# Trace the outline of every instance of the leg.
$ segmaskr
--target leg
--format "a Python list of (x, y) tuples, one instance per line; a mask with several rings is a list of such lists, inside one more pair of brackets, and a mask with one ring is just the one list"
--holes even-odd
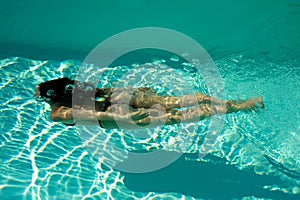
[[(249, 100), (238, 104), (236, 103), (230, 105), (229, 103), (223, 106), (219, 105), (201, 104), (200, 105), (190, 109), (183, 110), (172, 110), (168, 112), (163, 116), (160, 116), (148, 117), (144, 119), (136, 121), (138, 122), (136, 123), (142, 126), (145, 126), (149, 124), (153, 121), (154, 125), (157, 123), (162, 124), (170, 125), (185, 122), (196, 122), (207, 117), (209, 117), (216, 114), (222, 114), (235, 112), (245, 110), (253, 109), (257, 107), (263, 107), (262, 99), (260, 98), (254, 98)], [(150, 114), (150, 116), (154, 116), (152, 115)]]
[(159, 96), (155, 93), (149, 94), (142, 92), (141, 92), (136, 93), (136, 94), (131, 102), (133, 107), (140, 108), (149, 108), (154, 105), (157, 104), (162, 105), (167, 111), (172, 109), (174, 108), (178, 108), (194, 106), (200, 103), (209, 103), (213, 102), (221, 104), (227, 102), (217, 99), (213, 98), (207, 95), (205, 95), (199, 92), (193, 95), (185, 95), (181, 97), (169, 96)]
[(204, 94), (198, 92), (194, 95), (185, 95), (181, 97), (169, 96), (158, 96), (154, 91), (149, 89), (145, 90), (143, 88), (139, 88), (135, 93), (132, 89), (127, 90), (129, 91), (123, 90), (116, 90), (111, 97), (111, 102), (115, 104), (126, 104), (134, 108), (151, 108), (153, 105), (158, 104), (164, 107), (168, 111), (174, 108), (178, 108), (194, 106), (197, 104), (205, 103), (206, 104), (224, 104), (228, 106), (232, 107), (236, 109), (240, 109), (240, 105), (248, 101), (226, 101), (214, 98)]
[[(201, 93), (197, 91), (196, 95), (185, 95), (181, 97), (169, 96), (148, 95), (144, 93), (140, 93), (136, 95), (134, 99), (132, 101), (132, 106), (136, 108), (149, 108), (154, 105), (157, 104), (161, 105), (168, 111), (174, 108), (181, 108), (186, 107), (195, 106), (198, 104), (216, 104), (225, 105), (229, 107), (232, 107), (232, 109), (243, 109), (243, 106), (247, 106), (245, 104), (246, 102), (250, 103), (250, 100), (246, 101), (237, 101), (227, 100), (229, 101), (217, 99)], [(263, 108), (263, 104), (261, 98), (260, 99), (256, 98), (256, 101), (260, 102), (259, 103)]]
[(207, 117), (218, 114), (222, 114), (236, 112), (244, 110), (248, 110), (258, 108), (256, 107), (261, 107), (263, 108), (264, 106), (262, 102), (262, 98), (255, 98), (248, 100), (238, 104), (236, 103), (232, 104), (231, 102), (226, 103), (224, 106), (220, 105), (204, 104), (202, 104), (197, 107), (183, 111), (175, 110), (172, 111), (170, 116), (168, 116), (168, 121), (166, 121), (166, 124), (171, 124), (185, 122), (195, 122)]
[(187, 107), (191, 106), (195, 106), (197, 104), (197, 100), (196, 96), (192, 95), (186, 95), (182, 97), (168, 96), (149, 95), (145, 94), (139, 94), (137, 95), (136, 95), (133, 101), (133, 106), (137, 108), (149, 108), (156, 104), (158, 104), (162, 106), (168, 111), (174, 108)]

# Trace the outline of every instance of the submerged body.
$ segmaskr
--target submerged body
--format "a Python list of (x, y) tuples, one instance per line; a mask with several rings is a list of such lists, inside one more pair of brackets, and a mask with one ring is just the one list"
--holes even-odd
[[(81, 84), (80, 87), (83, 95), (89, 96), (88, 93), (92, 91), (95, 92), (95, 98), (82, 99), (85, 101), (94, 101), (96, 108), (90, 108), (86, 107), (80, 108), (80, 120), (89, 120), (93, 115), (91, 111), (96, 109), (96, 117), (101, 127), (107, 129), (123, 128), (128, 129), (140, 127), (153, 127), (164, 124), (168, 125), (186, 122), (195, 122), (207, 117), (217, 114), (229, 113), (258, 108), (265, 108), (261, 98), (255, 98), (245, 101), (227, 101), (216, 99), (198, 92), (194, 95), (185, 95), (181, 97), (169, 96), (159, 96), (153, 89), (145, 87), (137, 88), (124, 88), (120, 89), (108, 88), (101, 89), (99, 88), (93, 89), (91, 85), (87, 84)], [(61, 78), (41, 83), (38, 87), (35, 95), (37, 99), (45, 101), (51, 105), (52, 109), (50, 117), (53, 121), (62, 122), (68, 125), (73, 125), (76, 123), (74, 117), (72, 101), (73, 93), (75, 86), (75, 81), (65, 78)]]

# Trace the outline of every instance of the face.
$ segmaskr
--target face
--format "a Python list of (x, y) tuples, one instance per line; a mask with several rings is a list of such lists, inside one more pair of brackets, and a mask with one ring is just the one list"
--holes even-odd
[(50, 104), (56, 103), (61, 101), (67, 98), (71, 98), (72, 96), (73, 91), (74, 87), (74, 81), (67, 78), (58, 78), (60, 79), (55, 79), (50, 81), (44, 82), (38, 85), (36, 89), (35, 97), (37, 101), (44, 101)]

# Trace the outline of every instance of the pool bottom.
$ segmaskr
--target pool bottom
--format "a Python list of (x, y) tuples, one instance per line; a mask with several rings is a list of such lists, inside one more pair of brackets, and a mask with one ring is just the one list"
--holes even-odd
[[(74, 61), (66, 61), (61, 63), (52, 61), (37, 61), (19, 58), (12, 58), (1, 60), (0, 72), (4, 75), (1, 79), (1, 108), (2, 116), (1, 153), (1, 199), (21, 198), (26, 199), (81, 199), (85, 198), (96, 199), (121, 199), (125, 198), (140, 199), (173, 199), (184, 198), (188, 199), (203, 198), (255, 198), (288, 199), (299, 198), (299, 180), (287, 176), (266, 160), (263, 155), (272, 156), (280, 163), (292, 170), (299, 171), (299, 137), (297, 133), (299, 129), (299, 116), (298, 109), (299, 95), (295, 89), (299, 82), (299, 63), (296, 57), (287, 57), (281, 60), (268, 55), (264, 56), (254, 55), (235, 54), (215, 61), (225, 83), (227, 97), (232, 99), (247, 98), (253, 96), (264, 96), (266, 111), (245, 113), (241, 112), (226, 116), (224, 128), (210, 154), (200, 160), (197, 153), (201, 145), (201, 138), (195, 140), (190, 149), (190, 153), (185, 155), (178, 160), (162, 170), (146, 174), (135, 174), (123, 173), (113, 170), (99, 162), (88, 153), (74, 127), (66, 127), (57, 123), (52, 123), (49, 119), (49, 106), (37, 104), (32, 97), (36, 85), (40, 82), (61, 76), (73, 76), (81, 63)], [(136, 138), (114, 131), (109, 131), (104, 133), (110, 138), (111, 143), (121, 147), (127, 144), (134, 150), (147, 148), (148, 144), (143, 142)], [(124, 74), (124, 66), (119, 66), (107, 72), (101, 84), (105, 84), (116, 74)], [(166, 144), (171, 135), (157, 137), (156, 142), (161, 143), (162, 147), (167, 148)], [(199, 135), (204, 136), (206, 129), (200, 130)], [(193, 83), (204, 90), (204, 86), (198, 83)]]

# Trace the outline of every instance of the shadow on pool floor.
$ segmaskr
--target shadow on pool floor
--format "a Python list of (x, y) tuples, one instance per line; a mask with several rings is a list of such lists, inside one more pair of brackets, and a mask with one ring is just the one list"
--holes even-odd
[(126, 176), (124, 180), (126, 187), (133, 191), (146, 192), (157, 192), (161, 193), (170, 192), (174, 192), (191, 196), (198, 198), (213, 199), (231, 199), (236, 198), (240, 199), (244, 197), (254, 196), (254, 197), (274, 199), (299, 199), (300, 195), (293, 195), (278, 191), (269, 191), (261, 187), (267, 185), (276, 185), (283, 182), (279, 177), (262, 175), (255, 174), (252, 170), (244, 171), (239, 170), (234, 166), (228, 165), (223, 162), (216, 164), (209, 162), (198, 162), (186, 161), (183, 155), (181, 158), (167, 167), (160, 170), (148, 173), (137, 174), (129, 173), (122, 173)]

